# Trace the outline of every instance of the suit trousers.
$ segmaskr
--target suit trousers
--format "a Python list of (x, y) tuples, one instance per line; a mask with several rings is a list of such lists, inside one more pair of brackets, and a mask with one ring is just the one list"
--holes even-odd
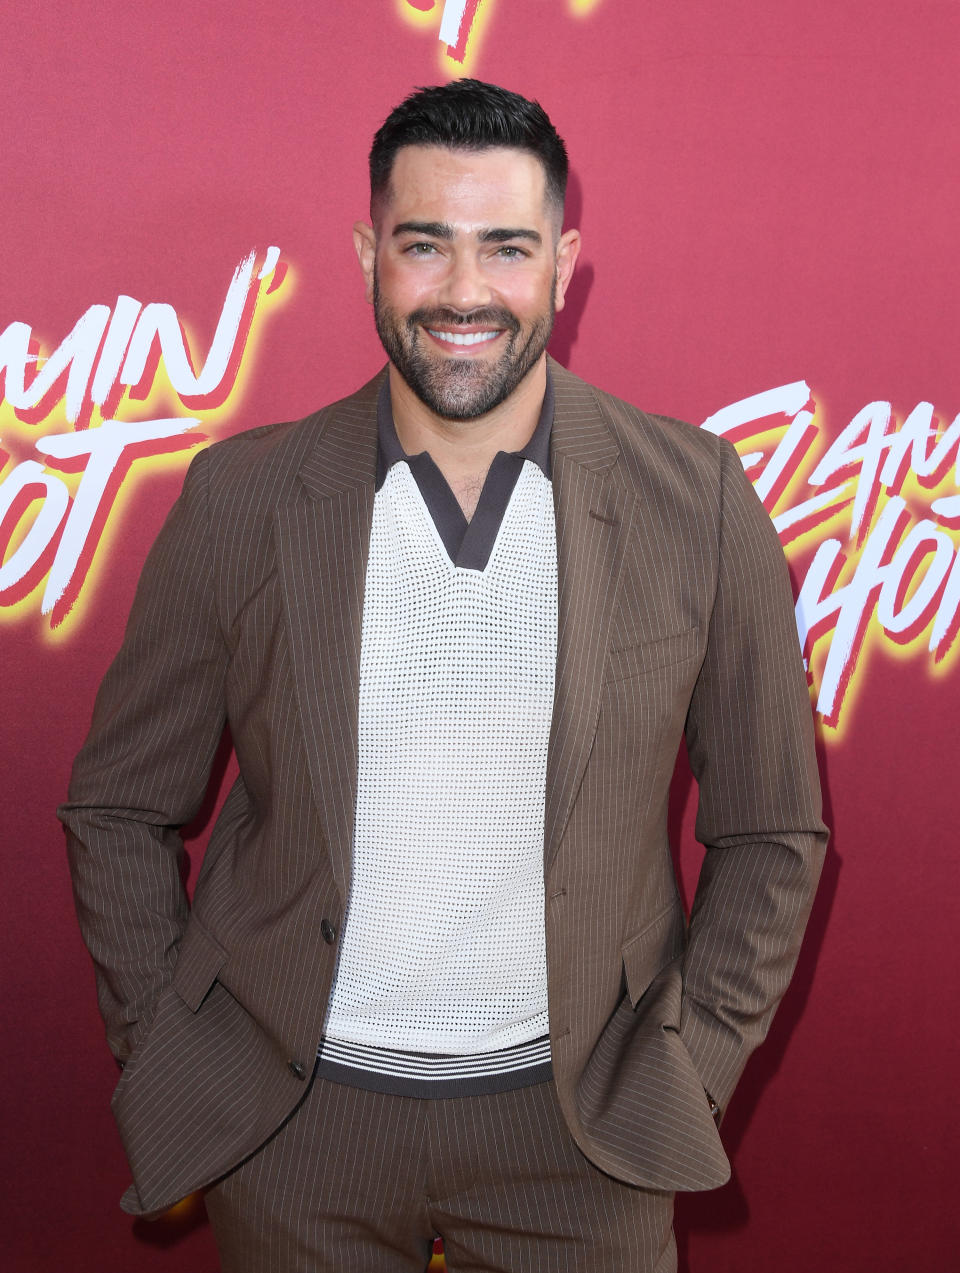
[(675, 1273), (677, 1256), (672, 1228), (673, 1194), (634, 1187), (604, 1174), (581, 1154), (566, 1129), (551, 1081), (492, 1095), (421, 1099), (376, 1093), (314, 1077), (310, 1090), (294, 1114), (264, 1147), (207, 1191), (206, 1204), (225, 1273), (424, 1273), (436, 1235), (442, 1237), (449, 1273), (602, 1273)]

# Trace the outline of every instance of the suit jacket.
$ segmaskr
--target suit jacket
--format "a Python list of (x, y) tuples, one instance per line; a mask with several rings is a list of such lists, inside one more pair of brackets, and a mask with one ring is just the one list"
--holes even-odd
[[(558, 540), (559, 620), (555, 705), (548, 762), (544, 856), (550, 1029), (555, 1085), (569, 1130), (589, 1160), (617, 1178), (657, 1189), (700, 1189), (722, 1184), (730, 1172), (704, 1090), (724, 1107), (750, 1051), (761, 1040), (793, 968), (824, 849), (810, 711), (785, 564), (776, 534), (729, 444), (695, 428), (644, 414), (552, 365), (556, 401), (551, 453)], [(155, 1213), (221, 1175), (257, 1149), (304, 1098), (321, 1034), (350, 881), (357, 761), (359, 645), (377, 449), (376, 401), (382, 373), (358, 393), (299, 422), (251, 430), (201, 452), (146, 563), (124, 641), (98, 696), (91, 733), (76, 762), (65, 819), (78, 916), (93, 959), (110, 1046), (125, 1067), (112, 1102), (135, 1180), (122, 1203), (132, 1213)], [(683, 734), (700, 791), (697, 833), (707, 850), (688, 926), (680, 900), (666, 832), (668, 789)], [(214, 827), (189, 909), (181, 881), (179, 827), (196, 815), (225, 722), (230, 727), (240, 772)]]

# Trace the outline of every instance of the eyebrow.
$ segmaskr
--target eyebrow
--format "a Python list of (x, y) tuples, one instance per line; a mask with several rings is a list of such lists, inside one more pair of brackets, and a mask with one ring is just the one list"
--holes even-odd
[(505, 242), (517, 239), (530, 241), (538, 244), (542, 244), (542, 237), (538, 231), (526, 228), (491, 228), (480, 232), (479, 238), (481, 242)]
[[(452, 241), (457, 233), (451, 223), (423, 221), (407, 221), (396, 224), (392, 232), (393, 238), (406, 234), (417, 234), (442, 240)], [(541, 244), (542, 236), (535, 230), (527, 228), (497, 227), (481, 230), (478, 236), (480, 243), (503, 243), (519, 239)]]

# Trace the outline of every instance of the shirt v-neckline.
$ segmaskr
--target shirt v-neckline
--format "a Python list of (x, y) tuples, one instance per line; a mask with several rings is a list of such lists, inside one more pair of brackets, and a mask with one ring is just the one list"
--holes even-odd
[(384, 380), (378, 400), (378, 434), (377, 491), (381, 488), (390, 468), (398, 462), (406, 462), (450, 560), (456, 567), (482, 571), (488, 563), (514, 489), (526, 460), (534, 462), (550, 480), (550, 440), (554, 410), (554, 392), (548, 369), (544, 398), (537, 427), (527, 445), (518, 452), (498, 452), (488, 471), (473, 517), (468, 521), (446, 479), (427, 451), (409, 457), (402, 449), (393, 420), (388, 377)]

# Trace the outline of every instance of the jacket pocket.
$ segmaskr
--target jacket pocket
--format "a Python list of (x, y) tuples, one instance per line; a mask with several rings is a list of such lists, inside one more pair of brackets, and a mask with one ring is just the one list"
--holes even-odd
[(196, 1012), (209, 992), (227, 959), (227, 953), (192, 915), (181, 943), (172, 981), (172, 987), (190, 1010)]
[(682, 954), (685, 944), (685, 921), (683, 911), (678, 902), (671, 902), (646, 926), (628, 939), (621, 949), (624, 973), (629, 1001), (634, 1008), (657, 975), (665, 966)]
[(605, 684), (621, 680), (685, 661), (698, 653), (700, 641), (700, 627), (695, 625), (685, 630), (656, 640), (639, 643), (608, 652), (604, 675)]

